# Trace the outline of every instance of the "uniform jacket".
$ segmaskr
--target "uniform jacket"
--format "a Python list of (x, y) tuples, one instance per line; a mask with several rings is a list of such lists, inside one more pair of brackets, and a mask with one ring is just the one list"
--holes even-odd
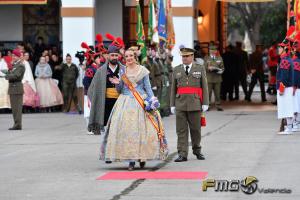
[(289, 56), (285, 55), (281, 57), (281, 59), (276, 76), (276, 88), (279, 89), (280, 82), (282, 82), (283, 83), (285, 87), (292, 87), (294, 83), (294, 71), (293, 62), (292, 60)]
[[(175, 106), (177, 110), (188, 111), (201, 111), (202, 104), (203, 105), (209, 105), (208, 90), (207, 80), (206, 73), (204, 66), (194, 63), (193, 62), (192, 67), (188, 75), (186, 75), (185, 71), (182, 64), (175, 67), (173, 71), (172, 81), (170, 106), (173, 107)], [(202, 88), (203, 94), (203, 101), (201, 104), (199, 96), (195, 94), (177, 94), (177, 89), (180, 87), (195, 87)]]
[(24, 93), (22, 81), (25, 71), (25, 66), (19, 61), (14, 64), (12, 70), (8, 71), (8, 73), (5, 77), (9, 82), (8, 94), (10, 95), (15, 94), (22, 94)]
[(295, 88), (300, 88), (300, 55), (298, 52), (296, 56), (293, 60), (293, 61), (294, 77), (293, 75), (294, 79), (293, 86), (297, 87)]
[(217, 70), (211, 71), (208, 70), (208, 67), (211, 66), (218, 68), (220, 70), (224, 70), (224, 66), (222, 57), (220, 56), (215, 56), (215, 58), (213, 58), (210, 56), (206, 56), (204, 59), (204, 63), (207, 75), (207, 82), (210, 83), (221, 83), (222, 81), (222, 74), (215, 73), (217, 72)]
[(72, 63), (71, 63), (70, 67), (66, 64), (68, 63), (64, 63), (61, 65), (62, 69), (62, 80), (63, 84), (66, 83), (72, 83), (76, 84), (77, 79), (79, 74), (79, 71), (76, 65)]
[(98, 68), (100, 67), (98, 66), (94, 63), (92, 63), (92, 64), (88, 66), (85, 72), (84, 78), (83, 79), (83, 83), (85, 91), (87, 91), (90, 86), (91, 83), (95, 74), (96, 73)]

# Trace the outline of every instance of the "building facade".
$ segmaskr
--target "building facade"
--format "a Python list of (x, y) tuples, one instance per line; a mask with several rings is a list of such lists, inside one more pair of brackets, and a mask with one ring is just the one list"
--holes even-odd
[[(136, 0), (48, 0), (46, 5), (38, 5), (24, 4), (25, 2), (32, 3), (36, 1), (0, 1), (0, 25), (1, 29), (0, 36), (0, 48), (9, 48), (21, 41), (27, 41), (34, 44), (38, 36), (42, 36), (45, 40), (46, 44), (61, 45), (64, 56), (68, 53), (74, 55), (76, 51), (81, 50), (80, 45), (83, 40), (89, 44), (94, 44), (96, 33), (104, 34), (108, 32), (116, 36), (120, 36), (124, 38), (125, 43), (129, 45), (135, 43), (135, 31), (136, 17), (135, 10)], [(226, 4), (215, 0), (172, 0), (174, 29), (175, 29), (176, 44), (173, 50), (174, 60), (174, 65), (181, 63), (178, 46), (183, 45), (193, 47), (196, 41), (200, 42), (201, 46), (205, 49), (209, 41), (218, 41), (221, 50), (225, 45), (226, 37), (226, 29), (227, 9)], [(144, 26), (146, 34), (148, 25), (148, 0), (140, 0), (142, 10)], [(202, 21), (198, 23), (198, 19), (199, 13), (201, 13)]]

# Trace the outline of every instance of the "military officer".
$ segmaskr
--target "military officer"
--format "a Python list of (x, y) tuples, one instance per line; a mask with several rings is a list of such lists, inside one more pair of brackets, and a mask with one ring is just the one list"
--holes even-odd
[(167, 62), (167, 54), (164, 49), (160, 51), (158, 63), (162, 73), (162, 92), (160, 104), (160, 113), (162, 117), (169, 116), (170, 114), (170, 94), (168, 93), (169, 91), (170, 85), (169, 74), (169, 70)]
[(189, 131), (191, 135), (191, 137), (193, 154), (196, 155), (197, 159), (201, 160), (205, 159), (201, 152), (201, 148), (200, 144), (201, 138), (201, 113), (207, 111), (209, 103), (208, 94), (208, 88), (207, 83), (206, 72), (204, 66), (197, 64), (193, 62), (194, 58), (194, 49), (182, 47), (180, 51), (182, 58), (182, 64), (175, 67), (173, 71), (171, 93), (171, 100), (170, 102), (172, 115), (176, 112), (176, 121), (177, 143), (178, 157), (174, 162), (180, 162), (187, 161), (188, 153), (188, 145)]
[(13, 67), (12, 69), (8, 71), (5, 77), (9, 82), (8, 94), (10, 95), (11, 108), (12, 110), (14, 122), (14, 126), (8, 129), (11, 130), (21, 130), (22, 128), (22, 113), (23, 97), (23, 93), (24, 93), (22, 81), (25, 71), (25, 67), (22, 63), (21, 56), (21, 52), (19, 49), (15, 49), (12, 53), (12, 57)]
[(150, 74), (149, 73), (150, 78), (150, 82), (152, 87), (153, 92), (156, 91), (157, 91), (157, 89), (155, 77), (155, 70), (154, 72), (155, 66), (153, 65), (157, 65), (156, 64), (152, 55), (152, 49), (150, 48), (148, 48), (147, 53), (147, 60), (144, 64), (145, 67), (149, 70)]
[(163, 72), (161, 66), (157, 63), (159, 63), (159, 53), (154, 50), (152, 50), (153, 62), (153, 66), (154, 74), (155, 84), (156, 90), (154, 90), (154, 95), (159, 99), (160, 103), (162, 99), (162, 95), (163, 79)]
[(218, 111), (223, 111), (222, 107), (221, 106), (220, 94), (221, 90), (222, 74), (224, 70), (224, 66), (223, 62), (222, 57), (217, 54), (218, 53), (217, 49), (214, 45), (210, 45), (209, 50), (209, 55), (204, 58), (205, 70), (206, 68), (208, 85), (209, 96), (209, 100), (211, 103), (212, 91), (214, 92), (215, 102)]

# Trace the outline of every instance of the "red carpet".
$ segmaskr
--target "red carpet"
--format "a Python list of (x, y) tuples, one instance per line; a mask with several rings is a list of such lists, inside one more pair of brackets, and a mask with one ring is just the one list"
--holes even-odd
[(183, 171), (179, 172), (109, 172), (97, 178), (97, 180), (122, 180), (141, 179), (202, 179), (206, 178), (206, 177), (208, 173), (206, 172), (192, 172)]

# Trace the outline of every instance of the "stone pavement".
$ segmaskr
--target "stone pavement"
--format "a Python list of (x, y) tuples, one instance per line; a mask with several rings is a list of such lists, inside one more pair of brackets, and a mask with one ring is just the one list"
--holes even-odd
[(176, 156), (176, 145), (175, 116), (164, 118), (164, 122), (170, 149), (170, 155), (167, 161), (161, 162), (155, 161), (147, 163), (144, 170), (137, 169), (136, 171), (199, 171), (208, 172), (207, 178), (216, 179), (242, 179), (248, 176), (255, 176), (259, 181), (258, 188), (285, 188), (293, 190), (291, 194), (261, 194), (257, 192), (251, 195), (247, 195), (242, 192), (215, 192), (213, 188), (208, 188), (207, 192), (202, 191), (202, 180), (99, 180), (95, 179), (108, 172), (121, 171), (127, 171), (127, 163), (118, 163), (106, 164), (98, 160), (100, 136), (91, 136), (86, 134), (85, 123), (81, 115), (68, 115), (59, 113), (43, 114), (24, 114), (24, 130), (11, 132), (7, 130), (12, 125), (12, 116), (8, 114), (0, 114), (0, 200), (7, 200), (94, 200), (133, 200), (159, 200), (179, 200), (220, 199), (224, 200), (239, 199), (260, 199), (264, 200), (275, 199), (281, 200), (286, 199), (293, 200), (300, 199), (300, 161), (300, 133), (287, 136), (275, 135), (279, 128), (279, 122), (276, 118), (275, 107), (269, 103), (251, 103), (237, 102), (224, 104), (225, 112), (218, 112), (213, 109), (207, 113), (207, 127), (203, 129), (202, 147), (207, 160), (201, 161), (197, 160), (190, 151), (188, 162), (180, 163), (172, 162)]

